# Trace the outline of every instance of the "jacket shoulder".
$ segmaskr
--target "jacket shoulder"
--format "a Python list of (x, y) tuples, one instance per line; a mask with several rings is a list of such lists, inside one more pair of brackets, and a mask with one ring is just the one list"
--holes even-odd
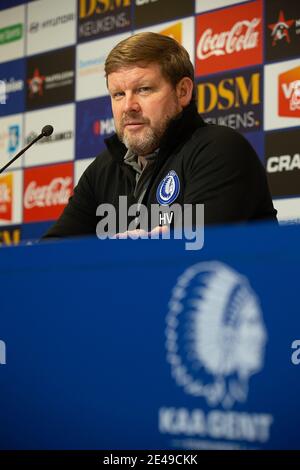
[(226, 165), (227, 169), (233, 168), (246, 167), (249, 165), (262, 166), (258, 156), (249, 142), (243, 135), (231, 128), (224, 126), (209, 124), (197, 129), (194, 133), (189, 143), (189, 154), (190, 156), (188, 164), (192, 166), (196, 165), (205, 166), (221, 166)]

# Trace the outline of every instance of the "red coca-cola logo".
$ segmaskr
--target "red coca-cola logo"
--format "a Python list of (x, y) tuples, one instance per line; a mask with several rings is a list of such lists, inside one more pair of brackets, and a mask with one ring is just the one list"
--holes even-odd
[(48, 185), (38, 186), (38, 182), (34, 181), (31, 182), (26, 189), (24, 196), (24, 207), (27, 209), (31, 209), (35, 207), (47, 207), (59, 205), (66, 205), (71, 195), (71, 191), (72, 177), (61, 178), (63, 177), (59, 177), (53, 179)]
[(230, 31), (227, 31), (220, 33), (213, 34), (213, 30), (209, 28), (204, 32), (199, 41), (197, 48), (197, 58), (204, 60), (214, 55), (217, 56), (228, 54), (232, 54), (239, 51), (252, 49), (257, 47), (259, 34), (257, 28), (260, 22), (259, 18), (253, 18), (253, 21), (240, 21), (234, 24)]
[(262, 62), (262, 5), (261, 0), (249, 4), (233, 7), (222, 12), (222, 16), (219, 12), (214, 12), (198, 16), (196, 21), (196, 75), (199, 76), (219, 71), (227, 70), (257, 64)]
[(48, 220), (52, 220), (58, 218), (69, 199), (72, 194), (73, 186), (73, 163), (62, 164), (25, 170), (24, 179), (24, 221), (27, 222)]

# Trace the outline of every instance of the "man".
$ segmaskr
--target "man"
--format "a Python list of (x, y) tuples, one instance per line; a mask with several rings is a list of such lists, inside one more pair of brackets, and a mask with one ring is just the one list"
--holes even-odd
[[(119, 227), (118, 223), (121, 207), (120, 196), (126, 197), (128, 207), (134, 204), (143, 204), (150, 211), (152, 205), (169, 206), (176, 204), (183, 208), (185, 204), (204, 204), (204, 224), (220, 224), (230, 222), (241, 222), (265, 219), (276, 220), (276, 212), (273, 206), (264, 170), (256, 154), (246, 139), (230, 128), (206, 124), (198, 114), (196, 106), (196, 88), (194, 82), (194, 70), (187, 51), (172, 38), (149, 32), (136, 34), (122, 41), (111, 51), (106, 60), (105, 69), (108, 89), (111, 99), (116, 134), (106, 140), (107, 149), (95, 159), (83, 174), (61, 217), (44, 237), (61, 237), (88, 234), (98, 233), (100, 216), (105, 214), (98, 208), (108, 203), (115, 208), (117, 222), (113, 233), (126, 232), (129, 226)], [(156, 220), (148, 223), (149, 230), (159, 224)], [(128, 223), (130, 228), (135, 218), (131, 213)], [(103, 224), (101, 232), (106, 232)]]

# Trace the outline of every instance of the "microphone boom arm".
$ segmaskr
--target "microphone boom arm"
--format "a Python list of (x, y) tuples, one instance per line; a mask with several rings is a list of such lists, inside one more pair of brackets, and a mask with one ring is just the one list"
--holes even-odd
[(41, 133), (35, 138), (24, 148), (14, 157), (5, 165), (0, 169), (0, 174), (8, 167), (18, 158), (24, 153), (35, 143), (42, 138), (42, 137), (51, 135), (53, 131), (53, 127), (49, 125), (45, 126), (44, 127)]

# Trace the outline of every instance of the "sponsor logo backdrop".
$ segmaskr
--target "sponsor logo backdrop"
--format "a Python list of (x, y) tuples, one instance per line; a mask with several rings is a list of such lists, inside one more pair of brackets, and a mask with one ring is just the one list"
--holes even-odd
[(171, 36), (184, 45), (188, 51), (195, 66), (195, 76), (198, 92), (198, 110), (207, 122), (233, 127), (244, 135), (257, 152), (266, 168), (271, 190), (281, 220), (300, 220), (299, 153), (300, 149), (300, 3), (293, 0), (213, 0), (206, 2), (198, 0), (173, 1), (169, 0), (45, 0), (3, 0), (0, 4), (0, 161), (1, 167), (36, 135), (45, 124), (52, 124), (55, 130), (51, 137), (40, 142), (0, 177), (0, 207), (1, 243), (14, 243), (23, 238), (39, 238), (49, 223), (59, 216), (84, 170), (104, 148), (104, 139), (115, 131), (104, 75), (104, 60), (113, 46), (127, 36), (142, 31), (152, 31)]

